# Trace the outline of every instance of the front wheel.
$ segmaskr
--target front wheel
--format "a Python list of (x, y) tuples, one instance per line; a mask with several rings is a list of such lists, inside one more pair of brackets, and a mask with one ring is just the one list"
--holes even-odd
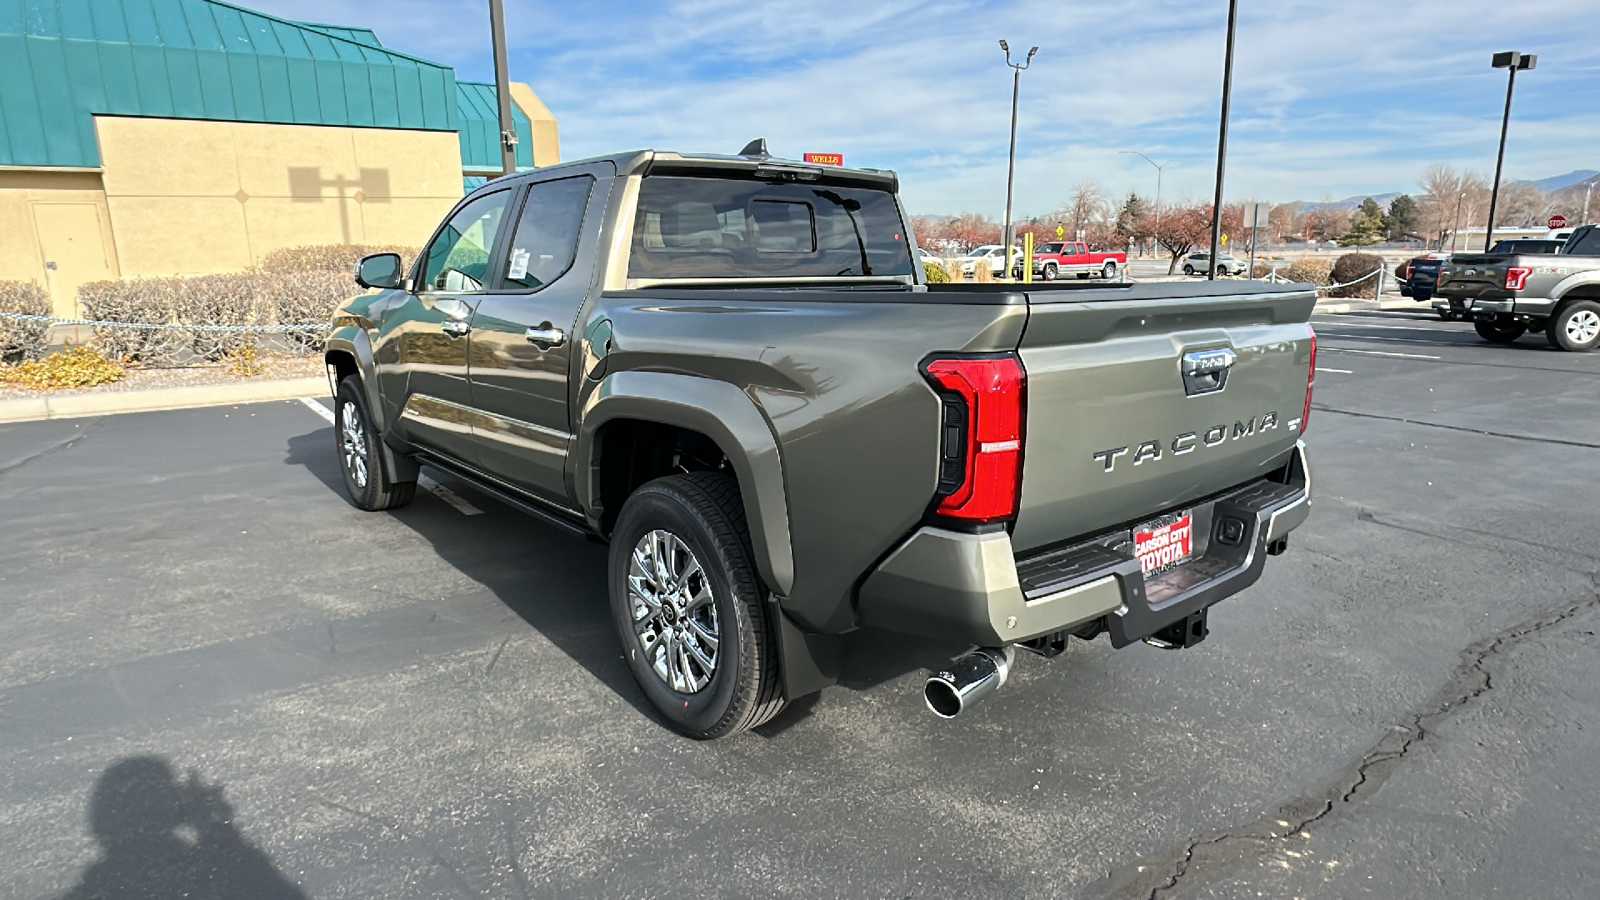
[(1185, 275), (1192, 276), (1194, 275), (1196, 270), (1190, 265), (1186, 264), (1183, 268), (1183, 272)]
[(737, 482), (719, 473), (701, 472), (668, 476), (645, 484), (626, 501), (610, 540), (609, 574), (611, 607), (626, 661), (643, 693), (672, 728), (694, 739), (714, 739), (733, 735), (765, 723), (783, 708), (776, 630), (754, 563)]
[(1058, 272), (1058, 268), (1054, 263), (1044, 265), (1042, 272), (1042, 278), (1046, 281), (1053, 281), (1057, 278)]
[(1564, 351), (1577, 352), (1593, 350), (1600, 344), (1600, 303), (1590, 300), (1581, 300), (1567, 306), (1550, 319), (1546, 330), (1547, 338), (1552, 345)]
[(1114, 280), (1117, 276), (1117, 267), (1115, 262), (1106, 262), (1102, 270), (1102, 275), (1105, 280)]
[(1474, 321), (1475, 329), (1479, 336), (1490, 342), (1500, 344), (1510, 344), (1526, 333), (1527, 327), (1524, 323), (1494, 319), (1478, 319)]
[(348, 376), (339, 382), (335, 395), (335, 438), (347, 493), (358, 508), (370, 511), (379, 511), (403, 506), (413, 499), (416, 487), (416, 481), (394, 481), (386, 471), (381, 460), (380, 437), (373, 425), (361, 384), (357, 376)]

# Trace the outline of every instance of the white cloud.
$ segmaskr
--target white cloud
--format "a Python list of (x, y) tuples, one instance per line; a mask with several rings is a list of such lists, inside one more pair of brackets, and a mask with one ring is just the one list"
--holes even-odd
[[(1003, 203), (1011, 79), (995, 40), (1006, 36), (1015, 51), (1042, 47), (1023, 80), (1017, 163), (1019, 215), (1043, 213), (1064, 199), (1075, 181), (1095, 178), (1113, 192), (1153, 193), (1155, 170), (1123, 148), (1180, 160), (1165, 170), (1163, 197), (1209, 198), (1214, 172), (1225, 6), (1174, 0), (1150, 0), (1094, 9), (1040, 0), (999, 3), (701, 0), (622, 5), (512, 0), (507, 15), (513, 77), (531, 82), (561, 122), (564, 155), (568, 158), (645, 146), (732, 152), (753, 136), (766, 136), (775, 152), (839, 151), (852, 163), (900, 170), (909, 205), (918, 212), (999, 211)], [(1239, 23), (1227, 195), (1303, 199), (1410, 189), (1430, 161), (1492, 170), (1504, 75), (1487, 67), (1491, 51), (1516, 47), (1541, 54), (1540, 68), (1520, 80), (1507, 175), (1535, 178), (1599, 164), (1596, 117), (1573, 98), (1600, 96), (1600, 50), (1572, 0), (1523, 0), (1513, 16), (1496, 0), (1458, 0), (1443, 12), (1436, 4), (1297, 1), (1245, 6)], [(264, 0), (259, 7), (288, 16), (371, 26), (389, 46), (454, 64), (464, 79), (489, 76), (487, 12), (478, 0), (403, 0), (384, 4), (381, 20), (355, 0)], [(1494, 22), (1493, 30), (1442, 27), (1449, 22)]]

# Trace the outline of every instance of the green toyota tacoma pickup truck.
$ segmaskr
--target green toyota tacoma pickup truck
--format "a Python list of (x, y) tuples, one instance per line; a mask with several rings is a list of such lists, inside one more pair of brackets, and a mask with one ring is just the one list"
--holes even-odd
[(644, 151), (557, 165), (490, 181), (457, 204), (408, 271), (394, 254), (363, 258), (355, 280), (370, 291), (339, 309), (325, 354), (336, 402), (336, 445), (355, 505), (380, 511), (410, 500), (422, 464), (450, 473), (565, 530), (609, 543), (609, 601), (625, 657), (644, 694), (671, 726), (695, 738), (721, 738), (758, 725), (839, 677), (842, 636), (854, 631), (972, 648), (936, 667), (924, 686), (928, 707), (951, 717), (1002, 685), (1018, 648), (1054, 657), (1072, 637), (1183, 648), (1204, 639), (1209, 607), (1255, 582), (1310, 510), (1310, 481), (1303, 442), (1315, 357), (1311, 287), (1246, 283), (925, 285), (892, 172), (811, 165), (771, 158), (759, 141), (735, 157)]

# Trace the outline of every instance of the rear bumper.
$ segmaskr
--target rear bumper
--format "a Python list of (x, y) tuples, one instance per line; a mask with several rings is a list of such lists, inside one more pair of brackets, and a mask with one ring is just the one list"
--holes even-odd
[[(1146, 580), (1129, 548), (1129, 531), (1123, 529), (1017, 560), (1006, 531), (973, 534), (921, 527), (887, 557), (868, 577), (858, 593), (861, 622), (872, 627), (983, 646), (999, 646), (1080, 628), (1102, 619), (1116, 648), (1144, 638), (1255, 583), (1263, 571), (1268, 548), (1306, 520), (1311, 502), (1309, 472), (1303, 443), (1297, 445), (1287, 469), (1287, 483), (1260, 479), (1210, 499), (1185, 506), (1195, 515), (1196, 559), (1174, 570)], [(1238, 541), (1225, 545), (1219, 537), (1224, 522), (1243, 525)]]
[(1469, 314), (1473, 316), (1503, 314), (1536, 317), (1548, 317), (1553, 311), (1558, 302), (1548, 298), (1530, 297), (1506, 298), (1502, 297), (1490, 298), (1473, 298), (1451, 297), (1436, 300), (1433, 305), (1437, 308), (1448, 309)]

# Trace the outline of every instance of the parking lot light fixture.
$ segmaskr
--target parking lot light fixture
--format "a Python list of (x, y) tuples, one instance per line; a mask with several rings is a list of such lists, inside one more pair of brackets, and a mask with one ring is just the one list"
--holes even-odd
[(1011, 62), (1009, 46), (1003, 38), (998, 42), (1005, 55), (1006, 64), (1013, 69), (1014, 77), (1010, 127), (1010, 138), (1008, 160), (1008, 173), (1003, 227), (1003, 240), (1005, 256), (1005, 279), (1010, 280), (1013, 262), (1013, 250), (1012, 210), (1019, 93), (1021, 72), (1031, 65), (1031, 60), (1039, 49), (1036, 45), (1029, 50), (1023, 63), (1019, 64)]
[(1237, 0), (1230, 0), (1227, 24), (1225, 60), (1220, 117), (1219, 140), (1210, 247), (1207, 274), (1208, 280), (1215, 280), (1217, 263), (1220, 251), (1221, 221), (1226, 153), (1237, 13)]
[(1538, 56), (1531, 54), (1522, 54), (1516, 51), (1506, 51), (1493, 54), (1491, 62), (1492, 68), (1508, 68), (1508, 81), (1497, 160), (1486, 229), (1484, 252), (1488, 253), (1493, 243), (1498, 193), (1501, 181), (1504, 154), (1516, 72), (1535, 68)]
[(1157, 187), (1155, 195), (1155, 227), (1158, 234), (1160, 230), (1161, 212), (1161, 206), (1160, 199), (1161, 195), (1162, 173), (1164, 168), (1177, 160), (1171, 159), (1159, 164), (1141, 152), (1130, 150), (1122, 150), (1118, 153), (1137, 155), (1152, 165), (1157, 170)]

